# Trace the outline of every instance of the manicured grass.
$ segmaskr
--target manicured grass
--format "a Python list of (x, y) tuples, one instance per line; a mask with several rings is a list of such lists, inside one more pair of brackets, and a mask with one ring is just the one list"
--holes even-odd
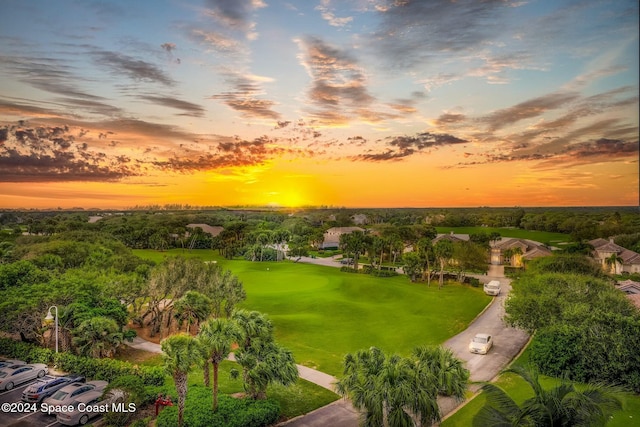
[[(484, 394), (480, 393), (463, 407), (441, 424), (442, 427), (467, 427), (472, 425), (473, 418), (486, 402)], [(640, 418), (640, 395), (632, 394), (625, 395), (624, 410), (616, 413), (607, 425), (611, 427), (623, 427), (634, 425)], [(525, 400), (533, 396), (533, 392), (528, 384), (519, 377), (513, 374), (502, 374), (495, 383), (506, 391), (517, 403), (521, 403)], [(541, 383), (544, 388), (551, 388), (557, 385), (560, 380), (552, 377), (541, 376)], [(528, 349), (521, 356), (513, 362), (514, 365), (523, 365), (527, 363), (528, 359)]]
[(408, 354), (414, 346), (424, 344), (439, 344), (466, 328), (468, 324), (491, 300), (481, 290), (457, 284), (449, 284), (439, 291), (435, 285), (429, 288), (424, 284), (411, 284), (406, 276), (388, 278), (377, 278), (367, 275), (340, 272), (337, 268), (287, 262), (267, 263), (235, 261), (225, 263), (242, 281), (247, 293), (247, 299), (241, 306), (268, 314), (274, 323), (276, 340), (293, 352), (298, 363), (335, 375), (341, 374), (343, 357), (346, 353), (373, 346), (379, 347), (386, 351)]
[(498, 232), (501, 236), (526, 239), (543, 243), (552, 246), (566, 243), (571, 240), (570, 236), (566, 234), (539, 231), (535, 231), (512, 228), (478, 227), (436, 227), (438, 233), (449, 233), (452, 231), (456, 234), (464, 234), (485, 233)]
[[(449, 284), (439, 291), (437, 285), (413, 284), (404, 276), (377, 278), (367, 275), (340, 272), (337, 268), (290, 262), (255, 262), (221, 259), (212, 251), (204, 251), (201, 256), (194, 250), (191, 255), (209, 259), (216, 259), (221, 266), (229, 269), (241, 279), (247, 293), (247, 300), (240, 305), (245, 308), (267, 313), (275, 326), (275, 335), (278, 342), (293, 352), (298, 363), (335, 375), (341, 374), (343, 357), (347, 353), (375, 346), (387, 351), (406, 355), (416, 346), (424, 344), (437, 345), (463, 330), (491, 300), (481, 289), (457, 284)], [(139, 256), (156, 255), (151, 251), (135, 250)]]

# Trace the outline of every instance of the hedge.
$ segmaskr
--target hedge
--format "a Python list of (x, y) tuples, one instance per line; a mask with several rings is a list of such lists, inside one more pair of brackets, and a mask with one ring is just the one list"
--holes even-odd
[(123, 361), (112, 359), (99, 359), (80, 356), (65, 352), (56, 353), (51, 349), (43, 348), (33, 344), (17, 341), (7, 338), (0, 338), (0, 353), (6, 357), (22, 360), (28, 363), (42, 363), (50, 365), (55, 365), (58, 369), (93, 379), (111, 381), (122, 375), (135, 375), (141, 377), (145, 385), (160, 386), (164, 384), (165, 375), (161, 367), (139, 366)]
[[(274, 424), (279, 419), (280, 407), (277, 401), (269, 399), (265, 400), (254, 400), (247, 398), (239, 399), (224, 395), (219, 396), (218, 402), (219, 406), (215, 413), (212, 409), (212, 395), (211, 389), (197, 385), (190, 385), (188, 391), (184, 413), (184, 425), (191, 427), (262, 427)], [(178, 414), (177, 401), (174, 400), (174, 406), (166, 407), (161, 411), (157, 419), (156, 427), (174, 427), (178, 425)]]

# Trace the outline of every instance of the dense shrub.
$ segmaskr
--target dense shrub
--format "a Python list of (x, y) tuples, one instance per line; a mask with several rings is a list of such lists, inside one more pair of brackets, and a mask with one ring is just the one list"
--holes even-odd
[[(218, 410), (214, 413), (211, 408), (211, 389), (200, 386), (190, 386), (185, 403), (184, 425), (192, 427), (207, 427), (211, 426), (222, 427), (261, 427), (273, 424), (278, 420), (280, 409), (278, 402), (270, 399), (264, 400), (237, 399), (224, 395), (220, 396)], [(157, 419), (157, 427), (173, 427), (177, 426), (178, 411), (177, 406), (163, 408)]]
[(369, 274), (376, 277), (391, 277), (399, 275), (396, 271), (392, 270), (380, 270), (372, 269)]
[(23, 360), (29, 363), (43, 363), (51, 365), (56, 365), (58, 369), (70, 372), (90, 378), (111, 381), (122, 375), (135, 375), (140, 377), (145, 385), (163, 385), (165, 376), (161, 367), (135, 366), (130, 363), (113, 359), (100, 359), (78, 356), (65, 352), (56, 353), (52, 350), (39, 347), (35, 345), (6, 338), (0, 338), (0, 354), (9, 357)]
[(345, 266), (341, 267), (340, 270), (342, 272), (354, 273), (358, 273), (361, 271), (354, 269), (356, 268)]
[(466, 277), (464, 282), (469, 284), (473, 287), (480, 287), (481, 285), (481, 284), (480, 280), (474, 277)]
[(586, 256), (578, 254), (558, 254), (551, 256), (538, 258), (531, 261), (527, 267), (528, 273), (532, 274), (555, 273), (570, 273), (588, 275), (596, 277), (606, 277), (606, 275), (598, 264), (590, 258)]
[(640, 392), (640, 317), (624, 316), (614, 313), (598, 312), (581, 325), (556, 325), (541, 329), (532, 344), (530, 359), (546, 375), (568, 378), (575, 381), (586, 382), (601, 382), (624, 385), (636, 392)]

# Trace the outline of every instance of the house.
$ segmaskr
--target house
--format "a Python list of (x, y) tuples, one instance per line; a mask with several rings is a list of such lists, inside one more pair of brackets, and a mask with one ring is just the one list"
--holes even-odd
[(340, 241), (340, 236), (345, 234), (349, 234), (355, 231), (359, 231), (364, 232), (365, 230), (363, 228), (352, 226), (348, 227), (333, 227), (327, 230), (324, 234), (324, 240), (320, 245), (319, 249), (338, 249)]
[[(601, 264), (603, 270), (616, 274), (620, 274), (624, 272), (633, 273), (640, 273), (640, 254), (634, 252), (614, 243), (613, 238), (608, 239), (598, 238), (588, 242), (595, 249), (592, 253), (595, 260)], [(612, 264), (614, 258), (617, 260)]]
[(356, 214), (351, 216), (352, 222), (356, 225), (365, 225), (369, 223), (369, 220), (366, 214)]
[(205, 233), (207, 233), (214, 237), (218, 236), (224, 229), (223, 227), (219, 226), (211, 226), (207, 224), (189, 224), (185, 226), (188, 228), (193, 228), (191, 229), (200, 228)]
[(553, 252), (538, 242), (533, 241), (526, 239), (503, 237), (491, 247), (491, 264), (496, 265), (508, 264), (514, 267), (521, 267), (525, 261), (540, 257), (550, 256)]
[(636, 307), (640, 308), (640, 282), (636, 282), (632, 280), (627, 280), (623, 281), (619, 281), (616, 286), (620, 291), (624, 292)]

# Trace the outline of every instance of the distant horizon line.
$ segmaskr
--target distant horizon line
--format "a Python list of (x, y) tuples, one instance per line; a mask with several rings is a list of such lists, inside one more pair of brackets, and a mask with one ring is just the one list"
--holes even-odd
[(442, 209), (539, 209), (543, 208), (552, 209), (610, 208), (636, 208), (640, 210), (640, 205), (534, 205), (530, 206), (516, 205), (505, 205), (461, 206), (436, 206), (424, 207), (412, 206), (382, 207), (368, 206), (364, 207), (348, 206), (330, 206), (326, 205), (312, 206), (300, 206), (296, 207), (286, 206), (260, 205), (231, 205), (225, 206), (177, 204), (167, 204), (165, 205), (155, 205), (139, 206), (120, 208), (105, 208), (93, 207), (89, 208), (79, 207), (61, 208), (63, 207), (32, 208), (22, 207), (18, 208), (0, 207), (0, 211), (41, 211), (45, 212), (58, 211), (62, 212), (69, 211), (89, 212), (94, 211), (98, 212), (141, 211), (147, 211), (151, 210), (160, 211), (236, 210), (294, 211), (313, 210), (390, 210), (413, 209), (417, 210)]

